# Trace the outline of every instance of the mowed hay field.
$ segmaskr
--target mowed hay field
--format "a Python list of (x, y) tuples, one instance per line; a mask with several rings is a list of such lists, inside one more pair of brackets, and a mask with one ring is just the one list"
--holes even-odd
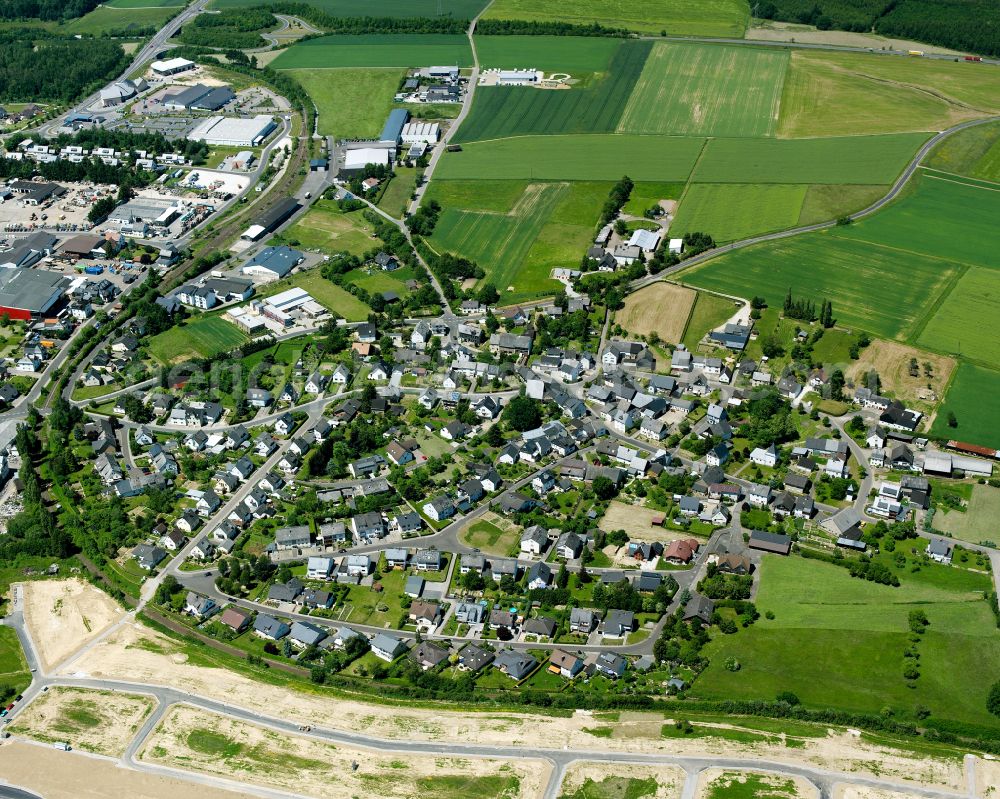
[(190, 321), (171, 328), (151, 338), (148, 343), (150, 353), (155, 359), (164, 364), (178, 363), (193, 358), (209, 358), (236, 349), (249, 339), (238, 327), (217, 316), (199, 316)]
[(784, 85), (778, 134), (783, 137), (823, 136), (942, 130), (964, 120), (1000, 112), (1000, 72), (980, 69), (982, 65), (855, 54), (799, 50), (793, 52)]
[(789, 57), (787, 52), (741, 47), (679, 43), (657, 43), (648, 57), (619, 123), (618, 131), (633, 133), (752, 137), (773, 135), (776, 128), (785, 70)]
[(769, 139), (713, 139), (709, 141), (692, 178), (697, 183), (779, 183), (842, 184), (888, 184), (895, 180), (928, 136), (920, 133), (877, 136), (854, 136), (791, 140)]
[(990, 540), (996, 543), (999, 538), (996, 521), (1000, 516), (1000, 489), (987, 485), (975, 485), (968, 505), (964, 512), (953, 510), (947, 512), (939, 511), (934, 518), (934, 527), (939, 529), (960, 540), (975, 543)]
[[(983, 593), (992, 589), (990, 576), (936, 565), (925, 566), (918, 572), (900, 571), (901, 587), (896, 588), (852, 578), (846, 569), (817, 561), (766, 555), (760, 568), (760, 589), (755, 601), (762, 618), (751, 627), (732, 636), (716, 636), (705, 651), (711, 663), (694, 684), (691, 694), (708, 699), (731, 697), (772, 700), (783, 689), (795, 693), (806, 707), (833, 707), (877, 715), (885, 705), (908, 718), (917, 704), (929, 707), (933, 718), (993, 726), (996, 719), (986, 711), (986, 696), (993, 681), (1000, 678), (1000, 636)], [(903, 679), (904, 651), (908, 644), (908, 613), (917, 605), (926, 613), (931, 623), (920, 644), (919, 676), (913, 689)], [(743, 667), (735, 673), (722, 666), (727, 657), (735, 657)], [(975, 682), (955, 680), (955, 674), (977, 673)], [(766, 611), (774, 612), (775, 619), (764, 619)]]
[(536, 21), (558, 21), (581, 25), (597, 23), (606, 27), (623, 28), (642, 33), (658, 34), (665, 29), (669, 34), (742, 37), (749, 21), (748, 7), (739, 0), (581, 0), (575, 4), (548, 0), (494, 0), (485, 13), (483, 18)]
[(338, 138), (373, 138), (378, 136), (393, 105), (393, 98), (404, 72), (399, 69), (348, 68), (344, 69), (302, 69), (286, 70), (288, 74), (298, 81), (313, 100), (319, 111), (318, 131), (322, 135), (332, 135)]
[(273, 69), (310, 69), (340, 67), (411, 67), (433, 63), (466, 67), (472, 64), (471, 50), (466, 36), (435, 34), (399, 34), (395, 35), (353, 35), (321, 37), (302, 42), (284, 50), (270, 65)]
[(818, 303), (824, 299), (831, 300), (839, 325), (865, 330), (881, 337), (906, 339), (930, 304), (939, 298), (958, 267), (949, 261), (916, 258), (911, 254), (894, 249), (836, 237), (825, 231), (738, 250), (684, 274), (683, 283), (711, 290), (749, 297), (760, 294), (772, 304), (779, 303), (789, 289), (797, 296), (806, 297)]
[(332, 254), (343, 252), (360, 255), (377, 245), (372, 238), (373, 226), (363, 218), (361, 211), (346, 213), (342, 212), (334, 201), (320, 199), (314, 203), (306, 214), (293, 225), (282, 233), (281, 239), (290, 242), (297, 242), (296, 246)]
[[(1000, 416), (1000, 371), (961, 362), (943, 403), (939, 408), (931, 429), (933, 435), (955, 439), (1000, 449), (1000, 426), (996, 423)], [(947, 422), (949, 411), (955, 414), (957, 424), (952, 428)]]
[(698, 293), (691, 289), (671, 283), (659, 282), (631, 294), (625, 300), (625, 306), (615, 314), (615, 322), (634, 335), (645, 336), (655, 332), (664, 342), (679, 343), (683, 338), (685, 329)]
[(462, 145), (463, 151), (443, 154), (434, 180), (503, 180), (508, 179), (590, 181), (617, 181), (627, 173), (634, 181), (663, 182), (686, 182), (705, 143), (705, 139), (682, 137), (662, 137), (610, 134), (529, 136)]
[(607, 72), (589, 86), (559, 90), (550, 90), (531, 87), (491, 86), (477, 89), (471, 111), (454, 137), (455, 141), (468, 142), (534, 134), (588, 133), (612, 132), (616, 130), (629, 97), (653, 46), (650, 41), (626, 41), (620, 43), (611, 60)]
[(683, 196), (670, 229), (670, 237), (682, 237), (685, 233), (704, 232), (711, 234), (716, 242), (724, 243), (745, 238), (749, 236), (792, 227), (797, 224), (808, 187), (804, 185), (753, 184), (691, 184)]
[(937, 145), (923, 163), (928, 167), (984, 180), (1000, 182), (1000, 121), (976, 126), (956, 133)]

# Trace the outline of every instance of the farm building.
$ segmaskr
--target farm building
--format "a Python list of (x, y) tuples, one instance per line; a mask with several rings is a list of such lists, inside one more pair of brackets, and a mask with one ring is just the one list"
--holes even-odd
[(188, 134), (187, 139), (191, 141), (203, 141), (210, 146), (223, 146), (242, 147), (257, 146), (271, 133), (275, 130), (276, 124), (270, 115), (257, 115), (249, 119), (237, 119), (222, 117), (209, 117), (197, 126)]

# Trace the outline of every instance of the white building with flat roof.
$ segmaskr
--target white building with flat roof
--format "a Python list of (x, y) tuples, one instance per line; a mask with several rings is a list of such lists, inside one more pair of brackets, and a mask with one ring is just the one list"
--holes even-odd
[(264, 114), (247, 119), (222, 117), (209, 117), (197, 125), (186, 137), (191, 141), (202, 141), (211, 146), (249, 147), (259, 145), (272, 132), (276, 129), (276, 124), (271, 116)]
[(497, 85), (530, 85), (539, 83), (543, 74), (539, 71), (532, 68), (527, 70), (500, 70), (497, 76)]
[(154, 74), (160, 76), (167, 76), (181, 73), (195, 68), (195, 62), (182, 58), (174, 58), (172, 59), (154, 61), (151, 65), (151, 69)]
[(392, 161), (392, 151), (385, 148), (359, 148), (346, 151), (345, 158), (344, 169), (360, 171), (369, 165), (390, 166)]
[(415, 144), (420, 143), (433, 144), (440, 140), (440, 123), (421, 122), (409, 122), (403, 127), (402, 134), (402, 142), (406, 144)]

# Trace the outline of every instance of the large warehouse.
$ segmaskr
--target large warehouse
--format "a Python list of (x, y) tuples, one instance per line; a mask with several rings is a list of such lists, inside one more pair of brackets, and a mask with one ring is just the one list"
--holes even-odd
[(440, 138), (440, 127), (439, 123), (423, 122), (409, 122), (402, 128), (402, 142), (408, 144), (422, 143), (433, 144), (437, 142)]
[(164, 98), (163, 103), (165, 108), (173, 110), (194, 110), (217, 111), (233, 100), (236, 96), (228, 86), (211, 87), (201, 84), (196, 84)]
[(364, 170), (367, 165), (389, 166), (392, 162), (392, 150), (385, 148), (360, 148), (346, 151), (343, 171), (348, 172), (359, 172)]
[(187, 135), (187, 139), (193, 141), (202, 141), (211, 146), (224, 146), (243, 147), (258, 146), (271, 133), (275, 130), (276, 124), (270, 115), (258, 115), (249, 119), (243, 119), (220, 117), (210, 117), (199, 124)]
[(195, 68), (195, 62), (182, 58), (172, 58), (174, 59), (155, 61), (151, 64), (151, 69), (153, 73), (159, 76), (165, 76), (177, 74)]
[(13, 320), (28, 320), (41, 318), (49, 314), (62, 298), (70, 281), (61, 274), (45, 270), (21, 269), (0, 269), (0, 315), (6, 314)]
[(257, 217), (254, 223), (242, 235), (243, 240), (256, 241), (266, 234), (274, 231), (294, 214), (301, 207), (295, 198), (289, 197), (280, 201)]
[(400, 144), (402, 132), (404, 127), (409, 120), (410, 114), (408, 110), (396, 108), (392, 110), (389, 115), (379, 138), (380, 143)]

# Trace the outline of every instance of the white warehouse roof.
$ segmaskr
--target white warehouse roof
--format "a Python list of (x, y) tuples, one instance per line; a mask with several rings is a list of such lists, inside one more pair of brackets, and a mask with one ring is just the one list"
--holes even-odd
[(231, 146), (255, 146), (277, 127), (271, 115), (262, 114), (249, 119), (220, 117), (209, 117), (199, 124), (188, 134), (187, 139), (191, 141), (205, 141), (208, 145)]
[(159, 61), (154, 61), (151, 65), (152, 71), (162, 73), (177, 72), (192, 68), (196, 65), (192, 60), (181, 58), (174, 58), (169, 60)]
[(348, 170), (361, 169), (370, 164), (379, 165), (391, 165), (391, 151), (383, 148), (359, 148), (361, 149), (348, 150), (345, 155), (345, 163), (344, 168)]
[(659, 232), (642, 229), (638, 229), (633, 232), (628, 244), (631, 246), (637, 246), (647, 252), (651, 252), (655, 250), (660, 240), (661, 235)]

